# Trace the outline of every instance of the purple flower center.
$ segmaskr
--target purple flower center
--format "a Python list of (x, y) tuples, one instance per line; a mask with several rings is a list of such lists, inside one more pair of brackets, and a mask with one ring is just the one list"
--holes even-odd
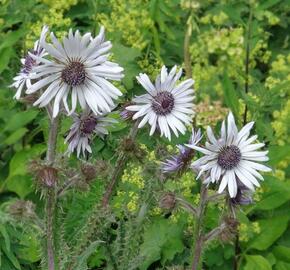
[(95, 117), (91, 116), (89, 116), (89, 117), (83, 120), (82, 120), (81, 124), (80, 129), (83, 134), (88, 135), (92, 134), (95, 129), (95, 128), (97, 124), (97, 119)]
[(233, 145), (229, 146), (226, 146), (221, 149), (218, 156), (218, 160), (217, 162), (219, 166), (226, 170), (230, 170), (237, 166), (241, 159), (241, 154), (240, 150), (237, 146)]
[[(33, 67), (36, 63), (36, 60), (34, 59), (28, 54), (25, 59), (24, 65), (22, 71), (23, 72), (26, 74), (29, 74), (31, 71)], [(31, 52), (36, 55), (35, 52), (36, 51)]]
[(174, 105), (174, 99), (173, 95), (169, 92), (165, 91), (161, 92), (160, 92), (155, 96), (153, 101), (152, 102), (152, 108), (154, 112), (158, 115), (166, 115), (170, 113), (173, 109)]
[(62, 72), (61, 75), (62, 80), (66, 83), (71, 86), (77, 86), (81, 84), (85, 81), (86, 74), (85, 69), (83, 63), (77, 61), (73, 61), (69, 63)]

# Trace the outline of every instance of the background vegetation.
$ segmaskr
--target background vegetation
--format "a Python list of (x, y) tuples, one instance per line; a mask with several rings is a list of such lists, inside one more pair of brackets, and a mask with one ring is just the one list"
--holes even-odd
[[(241, 127), (246, 105), (248, 110), (248, 120), (256, 120), (255, 131), (267, 144), (273, 173), (268, 175), (254, 196), (255, 204), (241, 208), (239, 215), (239, 241), (228, 241), (227, 235), (210, 243), (203, 254), (203, 265), (205, 269), (233, 269), (234, 256), (238, 256), (240, 269), (283, 270), (290, 269), (290, 183), (289, 157), (290, 103), (288, 99), (290, 86), (290, 48), (289, 44), (290, 22), (290, 2), (286, 0), (245, 1), (241, 0), (206, 1), (170, 0), (0, 0), (0, 203), (0, 270), (27, 270), (38, 269), (41, 264), (42, 255), (40, 249), (43, 237), (43, 200), (28, 166), (31, 161), (39, 159), (45, 152), (48, 125), (45, 113), (29, 105), (29, 99), (20, 103), (13, 100), (14, 91), (9, 86), (20, 67), (20, 58), (24, 56), (39, 36), (43, 24), (48, 24), (59, 38), (70, 28), (97, 33), (100, 25), (104, 25), (107, 31), (107, 38), (113, 41), (113, 59), (125, 68), (125, 78), (119, 86), (123, 92), (122, 103), (141, 92), (141, 87), (136, 83), (135, 76), (142, 70), (154, 78), (162, 65), (172, 66), (177, 64), (185, 68), (187, 75), (194, 77), (197, 99), (195, 125), (204, 128), (209, 124), (217, 126), (231, 108)], [(158, 137), (149, 138), (146, 128), (139, 131), (137, 138), (138, 147), (128, 164), (111, 202), (111, 212), (97, 211), (107, 178), (116, 160), (115, 149), (121, 146), (120, 138), (128, 133), (130, 124), (121, 121), (112, 130), (106, 140), (96, 139), (93, 146), (93, 155), (88, 162), (96, 164), (97, 178), (77, 182), (59, 206), (58, 256), (61, 265), (66, 268), (67, 258), (74, 258), (74, 269), (185, 269), (191, 264), (192, 256), (194, 219), (181, 208), (165, 212), (159, 206), (160, 194), (165, 191), (175, 192), (197, 205), (199, 201), (199, 185), (193, 172), (163, 182), (158, 171), (159, 161), (175, 151), (175, 144), (185, 142), (189, 135), (175, 139), (171, 143)], [(220, 223), (225, 211), (224, 203), (218, 201), (208, 207), (205, 222), (206, 231)], [(62, 121), (58, 147), (58, 152), (65, 153), (64, 137), (70, 125), (70, 119)], [(73, 168), (77, 167), (76, 158), (60, 159)], [(83, 228), (88, 219), (90, 225)]]

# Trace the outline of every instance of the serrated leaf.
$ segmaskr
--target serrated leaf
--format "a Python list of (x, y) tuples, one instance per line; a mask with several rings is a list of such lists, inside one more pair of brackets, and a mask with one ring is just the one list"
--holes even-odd
[(0, 232), (4, 239), (5, 244), (7, 251), (11, 252), (10, 251), (10, 238), (6, 229), (4, 225), (0, 224)]
[(7, 123), (6, 123), (4, 131), (13, 131), (24, 126), (33, 120), (37, 116), (38, 112), (37, 110), (29, 110), (27, 111), (23, 111), (12, 114), (14, 115), (9, 119), (8, 119)]
[(91, 243), (86, 249), (77, 259), (76, 269), (82, 270), (86, 270), (88, 269), (87, 264), (87, 260), (92, 253), (95, 252), (95, 251), (97, 247), (102, 241), (95, 241)]
[(46, 146), (43, 144), (38, 144), (31, 147), (33, 148), (27, 149), (23, 149), (23, 150), (16, 153), (14, 155), (10, 162), (9, 167), (9, 174), (8, 179), (16, 175), (25, 175), (27, 172), (27, 166), (29, 161), (36, 157), (40, 155), (46, 150)]
[(19, 250), (18, 255), (20, 259), (23, 259), (30, 262), (35, 262), (39, 261), (41, 257), (40, 255), (41, 245), (39, 241), (38, 240), (37, 235), (33, 234), (23, 234), (25, 235), (21, 235), (20, 244), (22, 246)]
[(29, 193), (33, 192), (32, 177), (28, 175), (16, 175), (14, 176), (9, 178), (7, 182), (6, 180), (6, 186), (7, 190), (14, 192), (22, 199), (26, 197)]
[(278, 261), (275, 265), (273, 269), (276, 270), (289, 270), (290, 268), (290, 263), (286, 263), (281, 261)]
[(256, 269), (263, 270), (270, 270), (272, 269), (270, 263), (263, 257), (259, 255), (247, 255), (245, 256), (246, 260), (246, 264), (244, 268), (244, 270), (258, 270)]
[(278, 164), (281, 161), (287, 158), (288, 157), (290, 157), (290, 145), (286, 145), (280, 146), (276, 145), (274, 146), (270, 146), (269, 149), (269, 164), (274, 165)]
[(20, 128), (15, 131), (9, 136), (5, 139), (4, 144), (10, 145), (15, 143), (19, 140), (27, 133), (28, 129), (24, 128)]
[(0, 73), (2, 73), (7, 67), (9, 63), (10, 59), (13, 54), (14, 51), (13, 50), (11, 47), (7, 47), (9, 48), (4, 48), (1, 53), (0, 56)]
[(265, 193), (264, 191), (262, 199), (252, 208), (254, 209), (267, 210), (269, 210), (274, 209), (280, 206), (290, 200), (290, 183), (286, 182), (284, 182), (274, 177), (270, 176), (266, 176), (265, 178), (264, 187)]
[(275, 216), (277, 217), (272, 217), (268, 219), (258, 220), (257, 221), (259, 225), (260, 229), (260, 233), (253, 238), (249, 243), (249, 249), (265, 250), (271, 246), (284, 232), (286, 229), (288, 225), (289, 216)]
[(3, 40), (0, 45), (0, 51), (2, 54), (4, 48), (7, 48), (13, 46), (25, 33), (24, 29), (20, 29), (16, 31), (7, 32), (3, 39)]
[(238, 115), (239, 111), (239, 105), (238, 96), (235, 88), (232, 82), (228, 76), (227, 72), (224, 72), (222, 86), (223, 84), (224, 99), (227, 106), (231, 109), (234, 114), (234, 115)]
[(290, 263), (290, 248), (285, 246), (279, 245), (274, 247), (273, 251), (272, 251), (276, 258), (282, 261), (284, 261)]
[(7, 250), (5, 245), (2, 245), (2, 249), (4, 253), (7, 257), (9, 260), (13, 265), (16, 269), (21, 270), (21, 267), (19, 262), (15, 255), (10, 251)]
[(182, 240), (182, 236), (183, 226), (177, 223), (170, 223), (170, 221), (163, 219), (156, 219), (146, 231), (144, 237), (144, 242), (141, 246), (141, 256), (144, 257), (144, 261), (140, 269), (146, 269), (154, 262), (160, 259), (163, 265), (168, 260), (172, 260), (176, 254), (183, 251), (184, 247)]
[(123, 67), (125, 67), (124, 74), (125, 72), (125, 76), (122, 80), (122, 81), (125, 85), (127, 89), (131, 89), (133, 86), (133, 80), (140, 70), (139, 66), (136, 64), (136, 60), (135, 59), (140, 56), (141, 56), (141, 51), (135, 48), (132, 48), (124, 46), (120, 44), (115, 44), (112, 49), (113, 54), (114, 52), (114, 57), (119, 64)]

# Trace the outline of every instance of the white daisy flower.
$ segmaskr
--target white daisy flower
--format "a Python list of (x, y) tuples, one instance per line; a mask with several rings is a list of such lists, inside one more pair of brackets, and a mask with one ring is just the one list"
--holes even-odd
[[(53, 112), (53, 118), (58, 115), (61, 101), (69, 114), (73, 113), (76, 109), (78, 101), (83, 110), (88, 107), (96, 114), (105, 113), (110, 112), (115, 105), (113, 101), (123, 94), (112, 84), (107, 80), (121, 80), (123, 69), (118, 64), (108, 61), (109, 54), (108, 53), (112, 46), (110, 41), (105, 41), (104, 29), (102, 26), (100, 32), (97, 37), (93, 38), (89, 32), (81, 36), (78, 30), (74, 33), (70, 30), (67, 37), (64, 37), (62, 43), (57, 39), (53, 33), (49, 34), (53, 43), (47, 43), (44, 38), (40, 45), (50, 54), (50, 59), (30, 55), (42, 64), (32, 70), (36, 73), (31, 78), (39, 80), (27, 89), (26, 93), (31, 94), (42, 89), (43, 92), (39, 99), (33, 104), (43, 108), (54, 99)], [(67, 99), (69, 95), (71, 98), (71, 109), (69, 109)]]
[(263, 171), (268, 172), (272, 170), (268, 167), (256, 162), (268, 161), (268, 151), (256, 151), (265, 145), (262, 143), (253, 143), (257, 138), (257, 134), (249, 138), (250, 132), (255, 122), (251, 122), (247, 124), (239, 131), (238, 130), (232, 113), (230, 111), (227, 121), (227, 128), (224, 120), (221, 129), (221, 139), (216, 139), (211, 128), (207, 128), (208, 143), (207, 141), (204, 149), (195, 145), (188, 146), (206, 155), (192, 163), (192, 167), (200, 170), (198, 177), (205, 172), (207, 177), (205, 183), (221, 182), (218, 191), (220, 194), (227, 186), (230, 197), (236, 197), (239, 181), (244, 185), (251, 190), (254, 190), (254, 186), (260, 187), (260, 183), (256, 179), (263, 180), (262, 175), (257, 171)]
[[(194, 150), (186, 145), (177, 145), (179, 152), (177, 155), (174, 155), (169, 158), (164, 162), (161, 162), (162, 167), (162, 171), (165, 173), (181, 172), (182, 171), (188, 166), (194, 155)], [(201, 131), (199, 128), (196, 132), (193, 127), (192, 130), (192, 134), (188, 143), (190, 145), (198, 145), (202, 138)]]
[(31, 56), (31, 54), (38, 57), (43, 57), (47, 54), (40, 44), (45, 38), (46, 34), (48, 31), (48, 27), (44, 25), (41, 32), (40, 39), (38, 40), (34, 43), (34, 47), (32, 51), (26, 55), (26, 57), (21, 59), (22, 67), (19, 73), (13, 78), (14, 82), (13, 83), (10, 87), (14, 87), (18, 90), (14, 96), (15, 99), (20, 99), (23, 90), (25, 90), (31, 87), (31, 81), (32, 69), (40, 64), (40, 62)]
[(68, 143), (68, 148), (67, 152), (69, 155), (76, 150), (77, 152), (77, 157), (79, 157), (81, 152), (85, 157), (87, 152), (92, 153), (92, 148), (91, 150), (90, 144), (94, 136), (98, 136), (103, 138), (103, 136), (108, 134), (108, 130), (106, 128), (116, 122), (116, 120), (102, 116), (95, 116), (92, 112), (86, 111), (79, 115), (73, 112), (72, 116), (74, 121), (71, 127), (68, 135), (65, 140), (66, 143)]
[(147, 75), (142, 73), (136, 77), (139, 82), (145, 89), (147, 93), (143, 95), (135, 97), (133, 101), (137, 105), (127, 106), (128, 110), (136, 112), (133, 117), (133, 120), (143, 116), (143, 118), (138, 127), (142, 128), (148, 121), (151, 126), (150, 135), (154, 133), (157, 127), (160, 131), (162, 137), (163, 135), (171, 141), (171, 130), (178, 138), (179, 132), (183, 134), (186, 132), (185, 124), (190, 124), (192, 120), (191, 117), (194, 112), (193, 108), (194, 90), (190, 87), (194, 84), (194, 80), (188, 79), (178, 84), (177, 83), (182, 74), (181, 68), (177, 73), (177, 68), (175, 65), (168, 74), (167, 69), (164, 65), (161, 70), (161, 74), (156, 79), (155, 84), (152, 83)]

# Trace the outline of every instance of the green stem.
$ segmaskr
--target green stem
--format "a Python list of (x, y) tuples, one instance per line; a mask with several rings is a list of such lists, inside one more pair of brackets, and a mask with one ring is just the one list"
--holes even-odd
[[(251, 27), (253, 17), (253, 13), (251, 8), (250, 11), (247, 29), (246, 44), (246, 49), (245, 68), (245, 85), (244, 87), (245, 93), (246, 95), (249, 91), (249, 73), (250, 55), (250, 41), (252, 32)], [(247, 122), (247, 117), (248, 107), (249, 106), (245, 105), (245, 109), (243, 119), (243, 124), (245, 125)]]
[(205, 214), (205, 211), (207, 203), (207, 190), (206, 186), (202, 183), (201, 182), (200, 201), (200, 202), (197, 215), (195, 231), (195, 241), (194, 254), (192, 266), (191, 270), (198, 270), (200, 264), (203, 248), (204, 240), (203, 227), (202, 227)]
[[(49, 188), (47, 193), (46, 212), (46, 217), (47, 221), (46, 221), (47, 255), (48, 270), (55, 270), (55, 265), (54, 242), (54, 236), (53, 229), (55, 204), (56, 202), (55, 191), (55, 187)], [(46, 154), (47, 165), (51, 166), (55, 163), (56, 147), (57, 139), (58, 123), (59, 121), (58, 117), (52, 119), (50, 125), (49, 136), (47, 146), (47, 156)]]
[[(249, 16), (247, 28), (246, 44), (246, 48), (245, 69), (245, 84), (244, 88), (245, 94), (248, 94), (249, 90), (249, 74), (250, 54), (250, 42), (252, 35), (252, 29), (253, 11), (251, 6)], [(241, 249), (240, 250), (239, 237), (239, 233), (237, 230), (236, 234), (235, 245), (235, 252), (233, 270), (238, 270), (239, 268), (239, 261)], [(243, 118), (243, 125), (246, 125), (247, 121), (247, 120), (248, 107), (246, 103)]]
[(189, 46), (190, 48), (190, 42), (192, 34), (192, 13), (190, 13), (190, 14), (187, 21), (187, 26), (184, 39), (184, 63), (186, 75), (187, 78), (191, 78), (192, 76), (191, 58), (190, 51)]
[[(114, 191), (114, 189), (117, 184), (117, 182), (128, 160), (128, 155), (123, 151), (121, 151), (116, 162), (115, 168), (112, 174), (109, 184), (106, 189), (106, 191), (103, 197), (102, 202), (102, 207), (106, 208), (108, 205), (111, 197)], [(138, 129), (139, 121), (136, 121), (129, 134), (128, 138), (132, 140), (135, 140), (137, 133)]]

